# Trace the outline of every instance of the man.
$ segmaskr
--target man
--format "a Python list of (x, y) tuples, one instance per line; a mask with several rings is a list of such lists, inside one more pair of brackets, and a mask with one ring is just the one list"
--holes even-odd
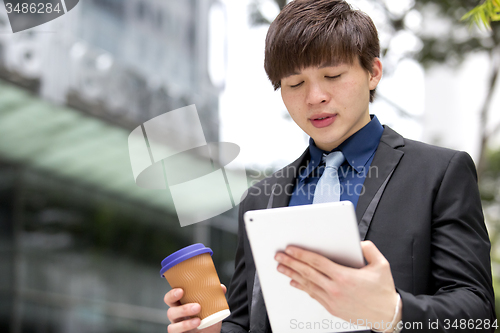
[[(352, 201), (356, 209), (366, 266), (361, 269), (343, 267), (317, 254), (294, 247), (276, 255), (279, 271), (291, 278), (291, 285), (306, 292), (334, 315), (348, 321), (363, 319), (381, 332), (414, 331), (444, 332), (453, 331), (494, 331), (496, 324), (489, 252), (490, 245), (483, 218), (473, 162), (466, 153), (432, 146), (406, 139), (387, 127), (381, 126), (377, 118), (369, 115), (369, 106), (382, 75), (378, 37), (372, 21), (366, 14), (354, 10), (343, 0), (295, 0), (287, 5), (272, 24), (267, 35), (265, 69), (275, 88), (280, 88), (283, 100), (292, 118), (311, 138), (309, 147), (296, 161), (250, 188), (247, 196), (240, 206), (239, 219), (239, 243), (236, 256), (236, 269), (229, 289), (228, 300), (232, 313), (225, 321), (208, 328), (204, 332), (271, 332), (242, 218), (245, 211), (313, 203), (324, 194), (317, 191), (330, 156), (340, 156), (337, 174), (341, 190), (339, 199)], [(169, 327), (170, 333), (187, 331), (199, 325), (199, 319), (184, 320), (199, 312), (199, 304), (178, 306), (183, 290), (173, 290), (164, 297), (170, 307), (168, 315), (172, 323)]]

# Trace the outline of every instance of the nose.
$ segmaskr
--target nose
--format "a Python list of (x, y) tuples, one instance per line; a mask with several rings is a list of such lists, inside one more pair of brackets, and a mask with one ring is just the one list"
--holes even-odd
[(330, 97), (328, 91), (318, 83), (311, 83), (308, 88), (307, 92), (306, 101), (309, 105), (316, 105), (324, 103), (327, 103)]

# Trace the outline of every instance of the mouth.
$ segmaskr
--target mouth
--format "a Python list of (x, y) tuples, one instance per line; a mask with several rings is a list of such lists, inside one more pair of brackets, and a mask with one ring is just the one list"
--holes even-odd
[(328, 114), (325, 113), (321, 114), (315, 115), (310, 118), (310, 120), (313, 126), (317, 128), (321, 128), (326, 127), (332, 124), (335, 120), (337, 116), (337, 114)]

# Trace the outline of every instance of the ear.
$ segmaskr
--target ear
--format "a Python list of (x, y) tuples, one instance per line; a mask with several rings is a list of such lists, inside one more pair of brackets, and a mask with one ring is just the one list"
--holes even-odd
[(369, 89), (372, 90), (376, 88), (382, 77), (382, 75), (383, 69), (382, 64), (379, 58), (374, 58), (372, 65), (372, 69), (370, 73), (369, 74)]

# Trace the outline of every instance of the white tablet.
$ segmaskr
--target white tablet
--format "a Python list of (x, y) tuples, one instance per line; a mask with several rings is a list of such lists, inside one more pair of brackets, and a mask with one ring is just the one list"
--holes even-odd
[(356, 326), (332, 315), (318, 302), (302, 291), (290, 286), (290, 278), (277, 271), (277, 263), (274, 258), (277, 251), (284, 251), (288, 245), (293, 245), (319, 253), (338, 263), (355, 268), (364, 266), (356, 217), (352, 203), (348, 201), (248, 211), (244, 215), (244, 221), (272, 329), (274, 333), (305, 332), (342, 332), (360, 330), (366, 330), (366, 327)]

